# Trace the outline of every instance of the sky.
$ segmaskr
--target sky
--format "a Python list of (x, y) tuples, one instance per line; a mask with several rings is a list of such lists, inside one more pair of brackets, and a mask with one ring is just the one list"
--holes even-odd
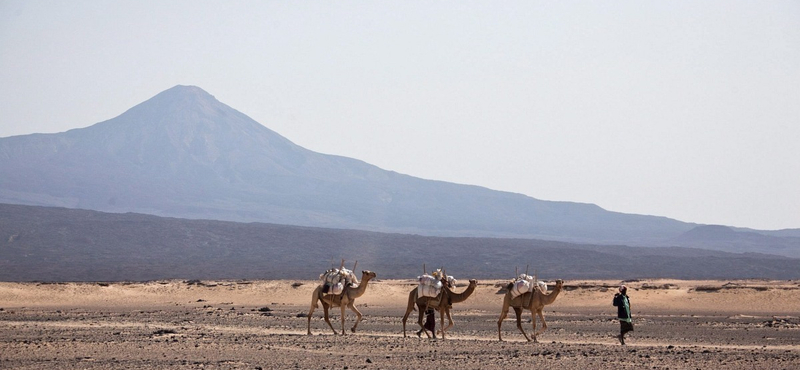
[(197, 85), (223, 102), (309, 150), (359, 159), (382, 168), (427, 179), (482, 186), (547, 200), (592, 203), (611, 211), (670, 217), (681, 221), (765, 229), (800, 228), (800, 2), (796, 1), (314, 1), (72, 1), (0, 0), (0, 137), (66, 131), (107, 120), (175, 85)]

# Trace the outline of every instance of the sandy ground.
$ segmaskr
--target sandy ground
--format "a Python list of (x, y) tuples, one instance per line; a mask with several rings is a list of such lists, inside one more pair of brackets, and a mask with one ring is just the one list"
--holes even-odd
[[(0, 283), (0, 369), (361, 369), (510, 369), (528, 367), (574, 369), (800, 369), (800, 281), (697, 281), (653, 280), (628, 282), (636, 329), (623, 348), (614, 337), (619, 330), (611, 300), (619, 281), (568, 281), (555, 302), (544, 310), (549, 329), (539, 336), (539, 343), (527, 343), (516, 328), (513, 309), (502, 328), (504, 343), (497, 340), (497, 321), (503, 299), (495, 284), (499, 281), (481, 281), (472, 297), (452, 309), (456, 323), (443, 341), (415, 337), (416, 311), (408, 321), (409, 338), (403, 338), (402, 319), (413, 280), (371, 281), (366, 292), (356, 303), (364, 316), (355, 334), (333, 335), (317, 309), (311, 321), (312, 336), (306, 335), (307, 314), (315, 281), (169, 281), (142, 283)], [(334, 328), (341, 328), (339, 309), (332, 310)], [(523, 314), (523, 327), (530, 332), (530, 312)], [(346, 326), (349, 331), (355, 318), (348, 310)]]

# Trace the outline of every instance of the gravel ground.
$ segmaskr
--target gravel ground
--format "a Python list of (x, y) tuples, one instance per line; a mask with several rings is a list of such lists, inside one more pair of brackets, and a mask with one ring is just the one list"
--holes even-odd
[[(603, 313), (571, 307), (545, 311), (549, 329), (539, 337), (540, 343), (526, 343), (516, 328), (512, 313), (503, 326), (504, 343), (497, 340), (497, 312), (489, 307), (455, 307), (453, 313), (456, 323), (445, 340), (419, 339), (412, 333), (416, 324), (409, 319), (409, 337), (403, 338), (401, 320), (403, 308), (358, 305), (364, 316), (356, 334), (333, 335), (317, 311), (311, 322), (312, 336), (305, 335), (307, 307), (297, 304), (241, 305), (232, 303), (211, 303), (200, 301), (141, 309), (136, 307), (54, 308), (30, 307), (4, 308), (0, 313), (0, 368), (7, 369), (323, 369), (504, 369), (540, 366), (569, 369), (800, 369), (800, 323), (796, 317), (778, 318), (728, 314), (659, 312), (638, 314), (635, 318), (635, 332), (630, 334), (627, 346), (621, 346), (614, 337), (619, 324)], [(334, 327), (340, 327), (338, 309), (332, 317)], [(523, 323), (530, 330), (530, 315), (526, 312)], [(348, 314), (348, 330), (354, 317)]]

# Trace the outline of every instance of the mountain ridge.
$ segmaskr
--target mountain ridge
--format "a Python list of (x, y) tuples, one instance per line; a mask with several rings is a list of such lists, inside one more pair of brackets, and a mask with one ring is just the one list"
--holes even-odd
[(211, 220), (191, 220), (132, 213), (111, 213), (63, 208), (0, 204), (0, 281), (144, 281), (166, 279), (311, 279), (344, 257), (350, 262), (358, 261), (358, 266), (378, 272), (382, 279), (408, 279), (417, 276), (421, 263), (446, 267), (449, 274), (480, 279), (507, 279), (513, 277), (514, 269), (529, 264), (543, 279), (637, 279), (641, 278), (734, 279), (750, 278), (793, 279), (800, 277), (800, 259), (750, 253), (737, 254), (710, 250), (676, 247), (638, 247), (577, 244), (544, 240), (466, 237), (441, 237), (258, 223), (241, 223)]
[(318, 153), (301, 147), (242, 113), (219, 101), (199, 87), (179, 85), (164, 91), (111, 119), (86, 127), (55, 134), (26, 135), (0, 139), (0, 172), (8, 175), (0, 178), (0, 202), (44, 206), (58, 206), (110, 212), (132, 212), (191, 219), (212, 219), (241, 222), (256, 222), (441, 236), (477, 236), (531, 238), (587, 243), (664, 246), (698, 225), (662, 217), (626, 214), (604, 210), (595, 204), (541, 200), (522, 194), (498, 191), (483, 187), (423, 179), (382, 169), (357, 159)]

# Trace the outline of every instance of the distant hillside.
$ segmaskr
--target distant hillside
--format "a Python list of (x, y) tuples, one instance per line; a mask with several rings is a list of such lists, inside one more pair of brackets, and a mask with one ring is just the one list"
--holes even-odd
[(39, 134), (0, 138), (0, 202), (5, 203), (89, 209), (110, 212), (131, 212), (194, 219), (212, 219), (243, 222), (258, 222), (447, 236), (490, 236), (536, 238), (567, 241), (648, 245), (675, 237), (696, 226), (662, 217), (633, 215), (610, 212), (591, 204), (544, 201), (520, 194), (496, 191), (480, 187), (420, 179), (379, 168), (355, 159), (313, 152), (297, 145), (216, 99), (198, 87), (177, 85), (132, 108), (115, 118), (88, 127), (55, 134)]
[[(681, 246), (740, 252), (746, 251), (800, 257), (800, 230), (763, 232), (754, 230), (731, 234), (739, 240), (719, 240), (710, 235), (699, 237), (692, 230), (699, 226), (662, 217), (615, 213), (591, 204), (545, 201), (523, 195), (468, 185), (426, 180), (385, 170), (356, 159), (317, 153), (299, 146), (218, 100), (196, 86), (175, 86), (134, 107), (115, 118), (87, 127), (56, 134), (37, 134), (0, 138), (0, 203), (63, 207), (121, 213), (130, 212), (188, 219), (207, 219), (242, 222), (253, 222), (439, 236), (524, 238), (593, 244), (647, 246)], [(750, 237), (752, 231), (768, 238)]]
[(800, 258), (800, 237), (793, 235), (789, 229), (782, 232), (760, 232), (744, 230), (736, 230), (730, 227), (715, 225), (703, 225), (690, 230), (676, 238), (672, 239), (670, 243), (677, 246), (700, 246), (706, 249), (720, 250), (740, 253), (754, 251), (771, 254)]
[(413, 278), (420, 274), (422, 264), (445, 267), (449, 273), (461, 278), (505, 279), (513, 276), (515, 268), (536, 270), (540, 277), (548, 279), (628, 279), (657, 277), (691, 279), (724, 279), (747, 278), (800, 279), (800, 259), (751, 254), (737, 254), (685, 248), (639, 248), (616, 246), (583, 245), (537, 240), (463, 237), (451, 238), (265, 224), (167, 218), (138, 214), (119, 214), (60, 208), (0, 204), (0, 281), (104, 281), (177, 279), (314, 279), (325, 269), (345, 257), (350, 265), (358, 259), (358, 268), (378, 271), (380, 278)]

